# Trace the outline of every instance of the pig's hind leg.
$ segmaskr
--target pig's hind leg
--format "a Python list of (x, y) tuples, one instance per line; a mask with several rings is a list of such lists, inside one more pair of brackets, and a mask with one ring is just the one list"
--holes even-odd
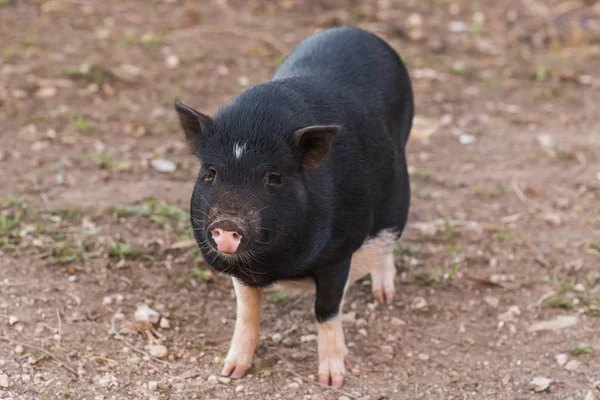
[(370, 273), (371, 277), (372, 291), (373, 295), (377, 301), (382, 302), (391, 303), (395, 293), (395, 285), (394, 281), (396, 273), (396, 269), (394, 261), (393, 252), (398, 240), (398, 235), (391, 230), (382, 230), (376, 235), (366, 240), (359, 250), (353, 254), (350, 276), (350, 281), (353, 282)]

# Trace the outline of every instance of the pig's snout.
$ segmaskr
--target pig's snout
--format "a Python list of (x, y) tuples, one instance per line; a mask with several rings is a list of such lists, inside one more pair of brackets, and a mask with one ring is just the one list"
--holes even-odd
[(219, 220), (210, 225), (207, 230), (207, 236), (211, 237), (214, 243), (213, 246), (220, 252), (229, 254), (240, 253), (244, 250), (248, 242), (248, 236), (241, 226), (232, 220)]

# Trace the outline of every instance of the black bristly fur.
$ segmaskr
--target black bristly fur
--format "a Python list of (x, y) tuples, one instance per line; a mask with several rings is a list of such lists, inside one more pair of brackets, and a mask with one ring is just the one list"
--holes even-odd
[[(377, 36), (357, 28), (343, 27), (326, 30), (301, 42), (279, 67), (272, 81), (248, 89), (219, 111), (213, 120), (178, 103), (176, 107), (193, 150), (201, 159), (202, 167), (191, 200), (191, 216), (196, 238), (208, 263), (215, 268), (233, 275), (248, 285), (262, 287), (278, 281), (312, 277), (317, 285), (316, 317), (321, 322), (337, 314), (349, 271), (352, 253), (368, 238), (385, 229), (391, 229), (400, 236), (406, 223), (410, 200), (410, 191), (405, 154), (405, 148), (413, 119), (413, 99), (410, 81), (406, 68), (394, 50)], [(205, 229), (214, 219), (223, 215), (242, 219), (251, 236), (247, 254), (236, 256), (222, 255), (212, 249)], [(294, 133), (309, 126), (334, 126), (329, 152), (315, 161), (318, 168), (306, 168), (307, 151), (294, 140)], [(281, 175), (281, 185), (265, 185), (265, 176), (273, 172)], [(217, 171), (215, 180), (205, 179), (209, 167)], [(244, 150), (239, 158), (233, 153), (236, 145)], [(315, 140), (316, 145), (324, 146), (322, 140)]]

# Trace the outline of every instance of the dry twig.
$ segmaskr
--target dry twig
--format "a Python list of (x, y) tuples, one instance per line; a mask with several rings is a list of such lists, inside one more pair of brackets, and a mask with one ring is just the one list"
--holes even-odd
[(518, 182), (515, 180), (511, 180), (511, 187), (518, 198), (525, 204), (530, 206), (539, 211), (548, 213), (557, 212), (557, 211), (550, 207), (546, 206), (531, 199), (527, 197), (521, 189)]
[(62, 337), (62, 323), (59, 310), (57, 309), (56, 308), (56, 313), (58, 321), (58, 345), (62, 344), (61, 343)]
[(79, 376), (76, 369), (70, 366), (55, 355), (51, 352), (43, 348), (33, 345), (17, 341), (4, 336), (0, 336), (0, 340), (2, 340), (13, 344), (18, 345), (38, 351), (45, 354), (51, 358), (55, 361), (61, 366), (73, 374), (77, 377)]

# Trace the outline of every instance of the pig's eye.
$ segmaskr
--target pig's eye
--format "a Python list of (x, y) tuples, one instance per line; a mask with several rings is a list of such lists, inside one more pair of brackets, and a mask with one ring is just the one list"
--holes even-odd
[(215, 168), (213, 167), (209, 167), (204, 177), (204, 181), (209, 182), (214, 182), (215, 178), (216, 178), (217, 172)]
[(282, 178), (280, 173), (275, 173), (271, 172), (266, 174), (265, 178), (266, 182), (269, 186), (281, 186), (282, 184)]

